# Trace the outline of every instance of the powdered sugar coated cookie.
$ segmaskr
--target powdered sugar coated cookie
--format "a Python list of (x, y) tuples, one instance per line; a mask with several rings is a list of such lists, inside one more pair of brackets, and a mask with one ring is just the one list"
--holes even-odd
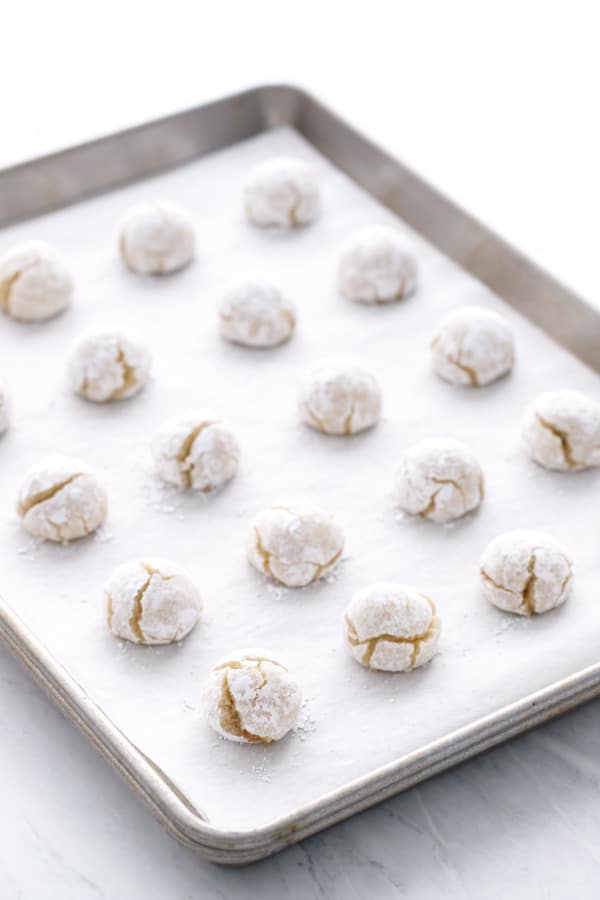
[(346, 611), (344, 618), (346, 640), (355, 659), (367, 668), (397, 672), (410, 670), (426, 664), (435, 654), (439, 638), (441, 627), (433, 601), (412, 587), (389, 582), (380, 582), (369, 586), (356, 593)]
[(191, 579), (177, 564), (163, 558), (149, 557), (130, 561), (118, 566), (104, 586), (108, 625), (115, 636), (139, 644), (164, 644), (182, 640), (195, 626), (202, 608), (201, 594)]
[(382, 404), (382, 392), (375, 375), (358, 362), (347, 357), (332, 357), (319, 362), (309, 372), (300, 391), (298, 403), (301, 419), (315, 429), (332, 435), (351, 435), (362, 431), (373, 426), (379, 418)]
[(338, 279), (340, 290), (348, 299), (368, 304), (386, 303), (402, 299), (412, 292), (416, 284), (417, 274), (417, 264), (414, 254), (400, 232), (390, 226), (374, 225), (361, 229), (352, 236), (342, 252), (338, 266)]
[(502, 610), (526, 616), (544, 613), (563, 603), (567, 598), (571, 588), (574, 568), (570, 553), (550, 535), (528, 530), (514, 530), (499, 535), (488, 545), (483, 554), (480, 567), (481, 587), (484, 598)]
[(464, 515), (478, 506), (484, 497), (483, 475), (480, 465), (471, 450), (461, 443), (450, 439), (435, 439), (420, 442), (407, 451), (401, 460), (396, 475), (396, 500), (401, 509), (412, 515), (418, 515), (438, 523), (445, 523)]
[(162, 426), (152, 441), (152, 450), (158, 473), (163, 480), (178, 487), (207, 492), (220, 488), (234, 476), (238, 467), (240, 451), (237, 439), (220, 418), (207, 411), (193, 411), (170, 420)]
[(447, 314), (438, 323), (430, 344), (434, 370), (441, 378), (452, 383), (477, 387), (485, 386), (506, 374), (512, 369), (514, 360), (514, 341), (511, 329), (503, 317), (492, 311), (477, 307), (462, 307)]
[(141, 275), (165, 275), (179, 270), (188, 265), (193, 259), (195, 250), (195, 240), (193, 224), (187, 213), (173, 204), (162, 202), (138, 204), (127, 211), (123, 220), (119, 242), (119, 247), (122, 259), (131, 270)]
[(85, 335), (77, 342), (72, 351), (68, 369), (69, 380), (74, 391), (87, 399), (97, 402), (106, 402), (128, 398), (139, 392), (150, 378), (150, 355), (146, 347), (137, 339), (117, 327), (108, 326), (96, 329)]
[(276, 226), (283, 228), (292, 228), (309, 224), (318, 216), (320, 204), (318, 180), (314, 168), (303, 160), (290, 157), (276, 157), (257, 165), (248, 174), (244, 190), (244, 201), (247, 217), (254, 224), (261, 227)]
[(62, 260), (53, 248), (41, 241), (29, 241), (9, 249), (0, 259), (0, 309), (15, 319), (32, 322), (47, 319), (56, 315), (62, 311), (70, 304), (73, 293), (73, 281)]
[(104, 489), (87, 466), (78, 460), (62, 456), (55, 456), (47, 459), (30, 470), (26, 475), (20, 489), (17, 510), (25, 529), (34, 536), (63, 543), (88, 535), (101, 525), (107, 514), (107, 497)]
[(209, 724), (217, 733), (230, 740), (240, 743), (268, 743), (282, 739), (296, 723), (301, 703), (301, 690), (284, 665), (268, 651), (251, 648), (238, 651), (225, 656), (213, 667), (204, 696)]
[(299, 587), (304, 586), (320, 578), (334, 567), (343, 552), (344, 540), (342, 530), (331, 514), (309, 501), (298, 499), (282, 500), (260, 513), (254, 520), (247, 539), (247, 556), (250, 563), (260, 572), (289, 587)]
[(580, 391), (559, 390), (541, 393), (526, 412), (523, 425), (523, 438), (529, 454), (534, 461), (547, 468), (565, 471), (582, 469), (600, 465), (600, 404)]

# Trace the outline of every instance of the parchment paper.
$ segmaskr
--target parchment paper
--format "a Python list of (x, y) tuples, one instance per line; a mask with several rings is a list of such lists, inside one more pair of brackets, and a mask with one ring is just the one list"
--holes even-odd
[[(385, 307), (361, 307), (339, 297), (334, 280), (339, 246), (355, 228), (375, 222), (399, 222), (315, 152), (298, 134), (286, 129), (271, 132), (167, 174), (4, 231), (0, 236), (0, 251), (26, 237), (47, 239), (65, 254), (77, 280), (76, 303), (67, 314), (37, 327), (0, 320), (0, 372), (13, 394), (14, 424), (0, 442), (1, 589), (11, 605), (90, 695), (145, 754), (154, 760), (219, 827), (247, 829), (271, 820), (393, 759), (597, 660), (600, 638), (598, 498), (600, 473), (554, 474), (536, 467), (520, 449), (519, 422), (524, 406), (542, 389), (572, 387), (598, 394), (598, 377), (415, 235), (421, 273), (419, 291), (410, 300)], [(233, 745), (213, 735), (205, 722), (199, 701), (206, 674), (220, 654), (247, 645), (263, 646), (286, 661), (302, 682), (306, 699), (299, 727), (281, 743), (267, 747)], [(354, 662), (341, 640), (341, 616), (354, 591), (381, 578), (415, 584), (436, 599), (443, 624), (439, 655), (424, 669), (396, 676), (366, 671)], [(143, 648), (116, 641), (106, 626), (101, 586), (114, 567), (133, 556), (169, 556), (189, 569), (205, 597), (205, 617), (182, 646)], [(246, 564), (243, 547), (251, 516), (275, 499), (304, 495), (335, 511), (347, 534), (346, 557), (330, 580), (299, 592), (271, 585)], [(572, 549), (577, 564), (574, 593), (564, 608), (529, 622), (490, 608), (478, 595), (478, 558), (489, 539), (514, 526), (548, 530)], [(110, 492), (110, 517), (100, 534), (68, 546), (36, 545), (19, 526), (13, 505), (23, 471), (55, 451), (81, 457), (96, 469)], [(447, 434), (471, 444), (486, 472), (487, 494), (481, 510), (447, 528), (397, 515), (391, 497), (394, 468), (402, 451), (418, 439)], [(149, 438), (166, 417), (208, 405), (236, 428), (244, 452), (239, 476), (222, 492), (207, 499), (164, 490), (154, 477), (147, 448)], [(456, 388), (436, 379), (430, 368), (428, 338), (438, 316), (465, 302), (500, 309), (516, 329), (518, 361), (513, 375), (481, 391)], [(319, 435), (297, 422), (296, 389), (306, 367), (322, 356), (341, 352), (357, 355), (376, 371), (384, 390), (384, 418), (373, 431), (348, 439)], [(150, 344), (154, 357), (154, 380), (139, 397), (104, 407), (71, 396), (65, 382), (66, 355), (74, 338), (93, 323), (121, 322)], [(291, 234), (272, 234), (247, 226), (241, 210), (241, 188), (248, 166), (280, 152), (314, 160), (322, 177), (325, 209), (317, 225)], [(143, 279), (126, 272), (116, 253), (116, 223), (129, 203), (161, 197), (188, 207), (198, 227), (198, 260), (190, 269), (166, 279)], [(252, 351), (226, 344), (217, 333), (215, 307), (224, 286), (248, 269), (272, 276), (298, 304), (299, 329), (290, 344), (271, 351)]]

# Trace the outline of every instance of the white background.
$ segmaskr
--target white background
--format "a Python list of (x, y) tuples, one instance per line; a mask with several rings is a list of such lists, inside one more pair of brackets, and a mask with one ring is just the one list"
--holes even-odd
[[(322, 2), (115, 3), (60, 3), (4, 5), (2, 13), (0, 161), (2, 165), (264, 81), (292, 81), (308, 87), (456, 199), (594, 300), (600, 295), (598, 224), (600, 139), (597, 126), (600, 61), (594, 3)], [(0, 650), (0, 798), (0, 897), (5, 898), (173, 898), (265, 896), (269, 898), (458, 897), (597, 897), (600, 884), (600, 732), (597, 703), (413, 791), (269, 861), (242, 872), (218, 870), (175, 845), (4, 652)]]

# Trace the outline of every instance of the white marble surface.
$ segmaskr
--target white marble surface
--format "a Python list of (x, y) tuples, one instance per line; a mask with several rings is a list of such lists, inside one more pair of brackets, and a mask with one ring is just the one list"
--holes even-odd
[[(600, 66), (595, 47), (594, 3), (559, 3), (387, 2), (303, 3), (300, 11), (262, 0), (243, 5), (223, 0), (215, 11), (178, 0), (168, 3), (104, 2), (95, 17), (89, 6), (56, 0), (52, 5), (26, 1), (3, 11), (3, 32), (12, 35), (0, 56), (4, 103), (0, 165), (260, 81), (289, 80), (306, 84), (453, 195), (591, 297), (600, 296), (600, 264), (596, 211), (600, 197), (600, 136), (593, 117)], [(409, 792), (269, 860), (240, 871), (216, 868), (176, 844), (0, 647), (0, 750), (2, 813), (0, 817), (0, 895), (3, 900), (61, 898), (242, 898), (421, 898), (596, 898), (600, 890), (600, 701)]]

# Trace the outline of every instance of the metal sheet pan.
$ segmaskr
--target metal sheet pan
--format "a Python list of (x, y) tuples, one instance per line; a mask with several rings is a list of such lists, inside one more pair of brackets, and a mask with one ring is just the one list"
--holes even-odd
[[(265, 87), (0, 172), (0, 223), (5, 227), (171, 170), (279, 126), (291, 126), (330, 162), (432, 244), (595, 370), (599, 368), (600, 317), (596, 311), (547, 275), (302, 91), (288, 87)], [(235, 828), (212, 824), (202, 809), (202, 798), (181, 789), (177, 772), (163, 771), (141, 742), (139, 750), (125, 726), (103, 712), (92, 692), (78, 683), (62, 658), (50, 652), (41, 635), (18, 618), (16, 597), (0, 603), (0, 632), (8, 645), (67, 714), (144, 799), (173, 835), (215, 861), (235, 865), (263, 857), (584, 701), (600, 693), (600, 665), (583, 666), (590, 660), (582, 648), (580, 672), (568, 659), (565, 677), (553, 679), (540, 689), (429, 740), (368, 772), (293, 808), (291, 812), (254, 827)], [(578, 366), (577, 375), (590, 388), (595, 377)], [(561, 351), (560, 366), (570, 366), (568, 356)]]

